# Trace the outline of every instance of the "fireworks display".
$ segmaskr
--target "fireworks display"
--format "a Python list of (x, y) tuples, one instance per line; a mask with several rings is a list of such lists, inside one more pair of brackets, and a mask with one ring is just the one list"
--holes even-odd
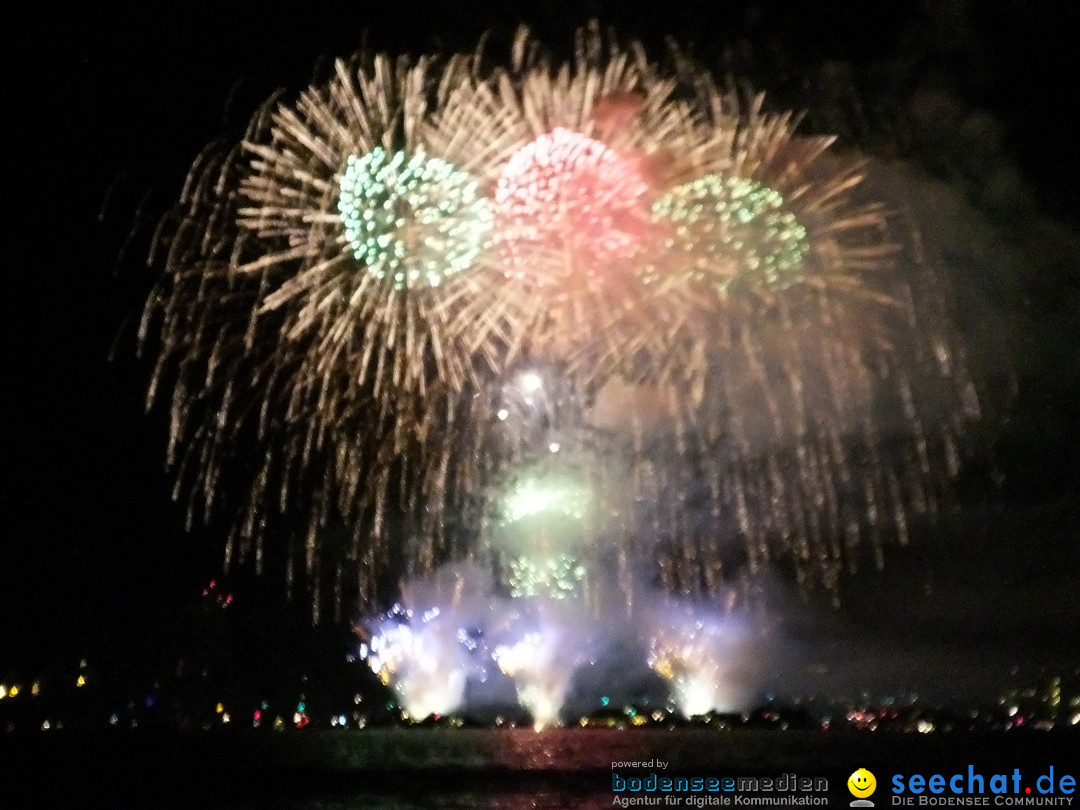
[[(979, 395), (945, 314), (947, 291), (904, 227), (863, 190), (863, 165), (830, 152), (831, 137), (796, 135), (797, 115), (767, 113), (763, 98), (735, 99), (677, 51), (659, 63), (586, 30), (570, 63), (556, 63), (523, 31), (503, 67), (484, 68), (473, 55), (413, 60), (364, 55), (337, 63), (328, 81), (259, 110), (238, 149), (204, 154), (192, 169), (179, 207), (156, 235), (165, 273), (146, 307), (140, 338), (160, 350), (149, 396), (171, 401), (170, 461), (194, 519), (231, 511), (236, 516), (225, 562), (281, 571), (289, 590), (309, 598), (315, 618), (355, 602), (373, 604), (398, 577), (422, 575), (454, 559), (493, 565), (523, 598), (565, 592), (599, 604), (589, 589), (605, 578), (630, 606), (643, 582), (691, 598), (715, 596), (734, 579), (779, 561), (803, 588), (840, 589), (841, 574), (871, 559), (880, 566), (887, 541), (906, 541), (912, 523), (940, 512), (960, 463), (962, 432), (980, 413)], [(402, 672), (392, 653), (414, 640), (381, 641), (380, 670)], [(682, 679), (679, 654), (657, 647), (654, 666)], [(414, 666), (403, 682), (420, 683), (436, 663)], [(498, 658), (510, 667), (512, 644)]]
[(526, 598), (540, 596), (552, 599), (564, 599), (578, 595), (581, 583), (585, 575), (585, 568), (572, 556), (565, 553), (540, 560), (524, 556), (511, 561), (508, 586), (512, 598)]
[(350, 156), (341, 180), (338, 208), (344, 233), (361, 271), (369, 272), (380, 282), (390, 277), (396, 290), (423, 283), (436, 288), (446, 276), (468, 269), (482, 251), (491, 231), (491, 213), (488, 201), (479, 194), (476, 181), (442, 160), (417, 154), (407, 158), (401, 151), (390, 156), (379, 146), (362, 157)]
[[(508, 701), (516, 701), (538, 728), (561, 724), (584, 706), (608, 706), (614, 698), (620, 707), (635, 700), (659, 705), (688, 718), (713, 712), (739, 712), (752, 704), (755, 676), (771, 659), (768, 628), (760, 621), (752, 622), (737, 604), (737, 591), (728, 588), (718, 604), (707, 609), (654, 595), (639, 604), (636, 617), (617, 610), (596, 616), (586, 609), (581, 591), (573, 587), (585, 570), (566, 555), (537, 566), (545, 570), (531, 578), (533, 587), (494, 597), (491, 575), (475, 567), (446, 567), (429, 579), (406, 585), (405, 600), (384, 613), (362, 619), (355, 628), (363, 639), (358, 654), (385, 685), (390, 686), (407, 718), (418, 721), (432, 715), (503, 712)], [(590, 685), (589, 672), (600, 663), (619, 668), (619, 677)], [(670, 699), (653, 687), (643, 687), (650, 669), (671, 686)]]
[(738, 177), (711, 174), (667, 191), (651, 207), (656, 218), (672, 220), (677, 234), (670, 242), (670, 247), (686, 251), (688, 262), (699, 268), (702, 276), (709, 277), (722, 289), (740, 277), (745, 277), (748, 283), (776, 287), (797, 281), (808, 252), (807, 231), (792, 214), (783, 210), (783, 199), (779, 193), (754, 181)]
[(467, 678), (473, 669), (467, 650), (456, 635), (457, 628), (447, 633), (438, 608), (430, 608), (418, 617), (398, 604), (382, 618), (369, 642), (361, 645), (360, 653), (385, 686), (392, 686), (401, 703), (411, 716), (419, 720), (432, 715), (448, 714), (459, 708), (463, 701)]
[(559, 127), (516, 150), (503, 170), (495, 194), (499, 238), (511, 271), (521, 276), (528, 275), (540, 256), (555, 256), (572, 273), (592, 273), (604, 265), (632, 260), (644, 215), (648, 187), (629, 162), (595, 139)]
[(567, 517), (581, 519), (588, 502), (587, 493), (573, 482), (546, 481), (528, 477), (516, 482), (512, 490), (505, 498), (504, 511), (506, 522), (514, 523), (539, 514), (549, 515), (555, 512)]
[(734, 712), (743, 709), (750, 696), (744, 692), (746, 679), (734, 675), (749, 655), (750, 635), (729, 620), (721, 621), (685, 612), (663, 620), (655, 619), (647, 661), (653, 670), (672, 685), (672, 696), (680, 713), (686, 717), (704, 715), (712, 711)]
[(561, 640), (558, 626), (549, 626), (540, 630), (529, 632), (515, 642), (497, 647), (491, 655), (503, 672), (514, 679), (520, 704), (529, 711), (537, 729), (556, 723), (575, 670), (574, 662), (562, 659), (575, 652), (573, 646)]

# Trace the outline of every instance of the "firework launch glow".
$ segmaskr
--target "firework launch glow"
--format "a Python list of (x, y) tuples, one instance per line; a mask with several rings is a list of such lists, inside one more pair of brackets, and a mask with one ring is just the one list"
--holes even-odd
[[(406, 716), (416, 721), (432, 716), (504, 711), (508, 700), (515, 700), (537, 729), (565, 723), (570, 713), (616, 701), (620, 713), (624, 704), (639, 702), (689, 717), (717, 711), (734, 712), (746, 709), (755, 697), (755, 671), (769, 659), (768, 628), (752, 621), (730, 603), (735, 591), (729, 591), (726, 610), (695, 608), (657, 593), (642, 599), (633, 617), (618, 609), (597, 614), (587, 609), (580, 590), (537, 589), (497, 596), (498, 584), (480, 569), (447, 567), (430, 579), (407, 586), (408, 599), (384, 613), (363, 618), (358, 624), (359, 655), (393, 692)], [(591, 694), (587, 674), (601, 662), (620, 668), (626, 684), (604, 682), (604, 695)], [(650, 668), (670, 685), (671, 695), (640, 687)], [(621, 646), (610, 644), (614, 637), (622, 640)]]
[(431, 608), (415, 621), (411, 612), (397, 605), (376, 625), (376, 631), (360, 651), (372, 669), (387, 687), (392, 685), (402, 704), (411, 716), (419, 720), (429, 716), (452, 713), (462, 705), (467, 678), (472, 668), (471, 660), (457, 635), (457, 628), (447, 634), (438, 608)]
[(673, 697), (681, 714), (686, 717), (704, 715), (712, 711), (735, 712), (746, 708), (752, 696), (747, 692), (747, 679), (738, 674), (739, 667), (751, 653), (753, 634), (739, 622), (731, 618), (718, 618), (697, 614), (685, 608), (654, 616), (648, 658), (649, 666), (672, 685)]

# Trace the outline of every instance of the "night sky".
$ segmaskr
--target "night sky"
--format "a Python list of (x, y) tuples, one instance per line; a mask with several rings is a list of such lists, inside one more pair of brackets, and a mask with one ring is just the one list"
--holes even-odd
[[(987, 109), (1005, 136), (1001, 148), (1020, 173), (1035, 208), (987, 214), (1001, 231), (1022, 242), (1035, 209), (1073, 226), (1080, 222), (1075, 134), (1062, 118), (1074, 112), (1075, 46), (1063, 41), (1077, 21), (1039, 16), (1039, 4), (1015, 0), (982, 11), (980, 3), (811, 3), (785, 4), (546, 2), (514, 3), (238, 3), (116, 4), (107, 10), (29, 4), (7, 30), (20, 60), (8, 68), (6, 113), (6, 328), (11, 351), (3, 419), (3, 538), (0, 553), (0, 673), (32, 669), (91, 651), (107, 657), (156, 644), (183, 625), (198, 591), (220, 569), (220, 527), (185, 532), (183, 511), (170, 501), (171, 481), (163, 467), (167, 428), (164, 410), (143, 413), (149, 363), (135, 358), (135, 323), (156, 271), (144, 266), (150, 229), (178, 194), (185, 172), (199, 150), (218, 137), (235, 138), (256, 104), (279, 87), (294, 95), (327, 59), (350, 54), (365, 40), (376, 50), (471, 49), (486, 28), (502, 44), (524, 20), (555, 50), (567, 47), (574, 27), (595, 16), (656, 48), (669, 33), (711, 65), (746, 64), (757, 86), (795, 104), (812, 98), (823, 64), (846, 65), (862, 93), (909, 98), (921, 87), (941, 90), (962, 110)], [(973, 514), (992, 515), (1001, 532), (968, 536), (945, 548), (922, 544), (890, 555), (885, 572), (852, 584), (840, 614), (800, 624), (791, 631), (809, 642), (862, 625), (930, 645), (939, 635), (962, 650), (1005, 647), (1016, 657), (1079, 646), (1080, 503), (1080, 262), (1073, 232), (1073, 257), (1021, 281), (1022, 300), (998, 299), (997, 307), (1022, 307), (1036, 328), (1023, 349), (1012, 416), (992, 437), (1001, 488), (989, 498), (981, 471), (971, 472), (967, 497)], [(947, 149), (907, 144), (897, 151), (926, 174), (954, 182)], [(871, 150), (884, 139), (852, 128)]]

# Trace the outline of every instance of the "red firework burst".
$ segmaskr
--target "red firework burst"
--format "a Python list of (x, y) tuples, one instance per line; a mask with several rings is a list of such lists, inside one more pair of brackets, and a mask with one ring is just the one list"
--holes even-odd
[(557, 259), (557, 265), (590, 275), (633, 254), (648, 221), (648, 185), (637, 166), (597, 140), (561, 127), (530, 142), (513, 154), (500, 175), (495, 194), (495, 224), (500, 249), (510, 271), (524, 277), (526, 267), (538, 267), (536, 259), (547, 256)]

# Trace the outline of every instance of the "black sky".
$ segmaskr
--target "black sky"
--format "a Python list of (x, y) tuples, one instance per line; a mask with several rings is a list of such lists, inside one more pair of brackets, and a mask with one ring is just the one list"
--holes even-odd
[[(167, 426), (161, 411), (146, 416), (142, 404), (150, 366), (134, 358), (134, 319), (155, 275), (143, 265), (148, 228), (176, 197), (187, 167), (203, 145), (240, 127), (257, 103), (279, 87), (294, 93), (308, 82), (320, 60), (349, 55), (365, 38), (377, 50), (470, 49), (485, 29), (500, 43), (525, 19), (556, 49), (568, 46), (573, 28), (594, 16), (657, 47), (668, 33), (709, 61), (745, 40), (764, 76), (779, 76), (781, 94), (799, 83), (800, 69), (833, 60), (871, 71), (919, 55), (920, 66), (900, 76), (945, 88), (972, 107), (988, 107), (1004, 125), (1008, 148), (1046, 210), (1076, 223), (1078, 161), (1069, 117), (1076, 57), (1067, 36), (1076, 21), (1042, 16), (1039, 4), (1015, 2), (992, 4), (823, 2), (803, 3), (582, 2), (530, 0), (516, 3), (124, 3), (105, 8), (26, 5), (7, 34), (21, 56), (6, 75), (6, 324), (9, 353), (3, 436), (3, 538), (0, 542), (0, 674), (20, 662), (76, 653), (88, 642), (115, 648), (159, 632), (218, 566), (219, 544), (211, 531), (184, 532), (182, 511), (170, 503), (171, 482), (162, 469)], [(926, 592), (926, 579), (963, 578), (927, 552), (901, 554), (887, 583), (895, 593)], [(971, 575), (994, 586), (1019, 559), (1038, 576), (1046, 575), (1045, 553), (1008, 546), (985, 553)], [(1075, 486), (1076, 446), (1058, 448), (1065, 461), (1044, 509), (1055, 509)], [(1072, 394), (1045, 383), (1040, 394), (1065, 413), (1064, 441), (1080, 435), (1067, 418)], [(1052, 587), (1075, 583), (1077, 558), (1058, 542), (1050, 551), (1066, 575)], [(1066, 270), (1044, 295), (1075, 294), (1077, 275)], [(1037, 480), (1049, 457), (1043, 448), (1024, 468)], [(1079, 354), (1074, 333), (1045, 337)], [(933, 611), (916, 610), (916, 623), (932, 621)], [(963, 616), (956, 623), (974, 627), (979, 616)], [(864, 613), (872, 617), (874, 600), (866, 594)], [(134, 227), (130, 253), (120, 255)]]

